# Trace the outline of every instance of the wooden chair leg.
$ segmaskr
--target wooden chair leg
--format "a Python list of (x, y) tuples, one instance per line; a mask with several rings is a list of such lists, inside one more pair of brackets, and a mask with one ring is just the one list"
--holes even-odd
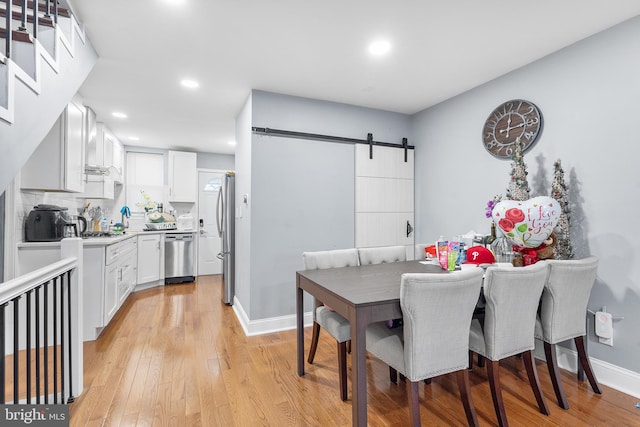
[(389, 366), (389, 370), (390, 380), (392, 383), (397, 384), (397, 370)]
[(577, 350), (580, 362), (583, 368), (591, 386), (593, 390), (596, 394), (603, 394), (596, 379), (591, 366), (588, 356), (586, 352), (586, 348), (584, 342), (584, 336), (574, 337), (574, 342)]
[(493, 402), (499, 426), (504, 427), (508, 426), (508, 423), (502, 397), (499, 375), (499, 361), (487, 360), (487, 373), (490, 384)]
[(536, 399), (540, 412), (545, 415), (549, 415), (550, 413), (540, 386), (539, 380), (536, 367), (535, 362), (533, 358), (533, 354), (531, 350), (521, 353), (522, 357), (527, 373), (531, 387)]
[(468, 371), (463, 369), (456, 372), (458, 386), (461, 398), (463, 405), (467, 418), (468, 425), (473, 427), (478, 426), (478, 421), (476, 412), (475, 407), (472, 400), (471, 392), (469, 380)]
[(308, 363), (312, 364), (315, 356), (319, 340), (320, 326), (318, 323), (314, 321), (313, 324), (312, 337), (308, 358)]
[(484, 367), (485, 363), (485, 359), (482, 355), (478, 354), (478, 361), (477, 363), (479, 367)]
[[(471, 370), (473, 369), (473, 357), (475, 353), (471, 350), (469, 350), (469, 358), (468, 365), (469, 363), (468, 369)], [(482, 355), (478, 354), (477, 355), (477, 366), (480, 367), (484, 367), (484, 359), (485, 359)]]
[(346, 342), (337, 342), (338, 354), (339, 383), (340, 391), (340, 396), (342, 401), (347, 401), (347, 374), (346, 351)]
[(351, 354), (351, 340), (348, 340), (347, 343), (347, 353)]
[(557, 363), (555, 344), (544, 342), (544, 348), (547, 366), (558, 403), (561, 408), (567, 410), (569, 407), (563, 388)]
[(419, 382), (407, 381), (407, 387), (409, 402), (410, 421), (410, 425), (414, 427), (420, 427), (421, 425), (420, 413), (419, 400), (419, 391), (418, 386)]

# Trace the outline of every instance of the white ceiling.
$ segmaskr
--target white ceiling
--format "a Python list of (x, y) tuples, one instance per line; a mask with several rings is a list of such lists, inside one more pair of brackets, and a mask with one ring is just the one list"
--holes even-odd
[[(322, 0), (70, 0), (100, 59), (79, 92), (84, 100), (126, 145), (233, 154), (235, 148), (227, 143), (235, 139), (235, 117), (253, 89), (338, 102), (412, 114), (482, 84), (591, 35), (640, 14), (639, 0), (539, 0), (534, 2), (515, 0)], [(372, 58), (367, 51), (368, 44), (378, 37), (387, 37), (393, 48), (386, 57)], [(201, 88), (187, 91), (178, 84), (182, 78), (198, 79)], [(126, 112), (128, 119), (113, 119), (111, 111)], [(138, 136), (140, 141), (129, 141), (129, 136)]]

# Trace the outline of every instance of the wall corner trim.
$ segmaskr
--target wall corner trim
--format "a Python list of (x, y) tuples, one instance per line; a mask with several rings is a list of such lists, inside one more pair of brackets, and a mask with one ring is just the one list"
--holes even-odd
[[(295, 329), (296, 327), (296, 316), (292, 315), (280, 316), (269, 318), (254, 320), (249, 319), (244, 309), (237, 298), (238, 297), (234, 297), (234, 302), (232, 307), (237, 318), (243, 329), (246, 336), (255, 336)], [(311, 326), (313, 321), (311, 311), (304, 313), (304, 323), (305, 327)]]

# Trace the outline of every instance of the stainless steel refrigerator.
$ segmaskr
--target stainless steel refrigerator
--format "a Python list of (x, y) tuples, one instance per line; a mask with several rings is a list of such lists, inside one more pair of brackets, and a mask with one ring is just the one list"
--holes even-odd
[(228, 305), (232, 305), (235, 293), (235, 230), (235, 172), (227, 172), (224, 177), (224, 181), (218, 196), (216, 212), (216, 216), (218, 231), (222, 244), (222, 251), (216, 256), (223, 262), (223, 292), (222, 301)]

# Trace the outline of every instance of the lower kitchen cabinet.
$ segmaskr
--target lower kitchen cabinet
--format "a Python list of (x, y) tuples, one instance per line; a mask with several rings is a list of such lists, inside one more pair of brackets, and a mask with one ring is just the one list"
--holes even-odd
[(164, 235), (160, 233), (152, 233), (148, 234), (142, 233), (137, 236), (137, 244), (138, 248), (137, 255), (137, 279), (138, 289), (164, 284)]
[[(132, 291), (164, 285), (164, 233), (141, 233), (136, 235), (118, 237), (114, 242), (97, 243), (99, 239), (88, 239), (84, 241), (83, 252), (83, 341), (95, 340), (109, 323)], [(60, 242), (18, 243), (16, 274), (22, 275), (60, 260)]]
[(83, 295), (84, 305), (84, 340), (94, 340), (109, 323), (136, 284), (137, 252), (137, 239), (132, 237), (107, 246), (97, 246), (85, 247), (83, 252), (84, 260), (84, 291)]
[(106, 259), (103, 293), (103, 314), (102, 327), (106, 326), (111, 320), (126, 298), (136, 285), (136, 277), (137, 241), (134, 237), (106, 247)]

